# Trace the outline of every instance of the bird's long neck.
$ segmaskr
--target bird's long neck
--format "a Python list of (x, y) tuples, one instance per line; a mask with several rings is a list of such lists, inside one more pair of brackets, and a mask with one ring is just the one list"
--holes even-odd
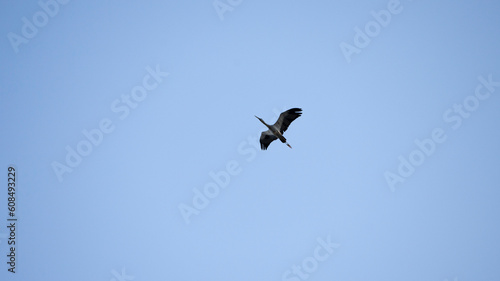
[(268, 128), (271, 132), (275, 132), (277, 130), (271, 125), (267, 125), (269, 124), (264, 123)]
[(267, 127), (270, 128), (270, 125), (266, 124), (262, 119), (258, 119)]
[(267, 128), (273, 132), (274, 131), (271, 125), (269, 125), (266, 123), (260, 118), (256, 116), (255, 117), (260, 121), (267, 127), (269, 127)]

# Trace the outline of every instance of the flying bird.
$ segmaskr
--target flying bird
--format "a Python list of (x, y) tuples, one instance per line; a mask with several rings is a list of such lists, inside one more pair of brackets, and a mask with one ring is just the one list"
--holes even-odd
[(279, 139), (283, 143), (285, 143), (288, 147), (293, 148), (287, 142), (285, 138), (283, 137), (283, 133), (287, 130), (290, 124), (302, 114), (302, 108), (292, 108), (280, 114), (279, 118), (274, 125), (269, 125), (265, 123), (262, 119), (256, 116), (255, 117), (260, 120), (263, 124), (269, 128), (269, 130), (262, 132), (260, 139), (261, 149), (265, 151), (273, 140)]

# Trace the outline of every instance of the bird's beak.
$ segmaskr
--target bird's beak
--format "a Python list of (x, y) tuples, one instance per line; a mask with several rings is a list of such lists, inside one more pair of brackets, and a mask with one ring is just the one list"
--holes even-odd
[(262, 119), (256, 116), (255, 116), (260, 122), (267, 126), (268, 126)]

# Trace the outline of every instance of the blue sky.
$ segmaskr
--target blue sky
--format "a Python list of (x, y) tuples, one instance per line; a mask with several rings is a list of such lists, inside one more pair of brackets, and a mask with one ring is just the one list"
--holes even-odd
[[(499, 3), (492, 1), (255, 1), (233, 0), (205, 1), (150, 1), (142, 2), (41, 0), (2, 4), (0, 113), (2, 177), (0, 196), (0, 275), (2, 280), (279, 280), (495, 280), (500, 276), (499, 261), (500, 140)], [(265, 128), (253, 115), (273, 124), (280, 112), (295, 107), (303, 108), (303, 115), (292, 123), (285, 135), (293, 149), (274, 141), (266, 152), (259, 150), (258, 137)], [(9, 272), (7, 168), (16, 168), (16, 274)]]

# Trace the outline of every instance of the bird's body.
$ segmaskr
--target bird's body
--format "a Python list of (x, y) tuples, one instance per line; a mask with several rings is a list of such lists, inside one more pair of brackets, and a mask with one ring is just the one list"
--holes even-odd
[(286, 138), (283, 137), (283, 133), (287, 130), (291, 122), (295, 120), (296, 118), (300, 117), (302, 113), (302, 109), (298, 108), (292, 108), (280, 114), (279, 118), (274, 125), (269, 125), (265, 123), (262, 119), (256, 116), (255, 117), (261, 121), (269, 130), (262, 132), (260, 139), (261, 149), (265, 151), (272, 141), (279, 139), (283, 143), (284, 143), (291, 148), (293, 148), (287, 143)]

